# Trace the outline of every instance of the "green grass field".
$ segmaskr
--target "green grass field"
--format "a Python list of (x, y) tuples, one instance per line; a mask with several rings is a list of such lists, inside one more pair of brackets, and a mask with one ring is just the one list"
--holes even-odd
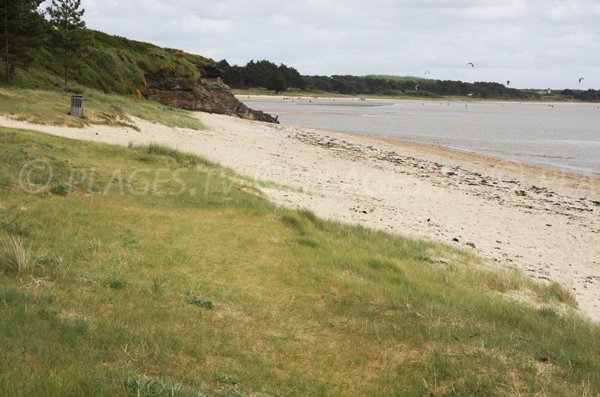
[[(125, 148), (70, 140), (0, 127), (0, 396), (243, 396), (284, 396), (545, 395), (588, 396), (600, 394), (600, 328), (574, 315), (572, 298), (562, 287), (536, 285), (515, 272), (495, 273), (484, 269), (478, 259), (449, 247), (321, 220), (309, 212), (280, 209), (265, 199), (252, 184), (213, 163), (157, 145)], [(525, 305), (507, 296), (527, 296), (536, 305)]]
[(91, 124), (100, 124), (135, 127), (131, 120), (130, 116), (173, 127), (188, 128), (198, 130), (205, 129), (199, 120), (186, 110), (176, 109), (151, 100), (137, 99), (132, 96), (105, 94), (92, 89), (86, 89), (81, 91), (85, 98), (85, 119), (80, 119), (69, 116), (71, 95), (60, 91), (7, 88), (0, 88), (0, 114), (17, 119), (39, 124), (63, 125), (75, 127), (81, 127)]

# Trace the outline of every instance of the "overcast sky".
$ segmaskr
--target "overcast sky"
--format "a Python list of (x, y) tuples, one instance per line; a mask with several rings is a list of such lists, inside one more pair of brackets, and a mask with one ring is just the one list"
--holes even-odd
[[(86, 12), (85, 19), (89, 28), (200, 54), (218, 60), (225, 58), (232, 64), (245, 64), (250, 60), (266, 59), (296, 67), (303, 74), (386, 74), (423, 76), (430, 70), (432, 78), (506, 82), (510, 80), (515, 88), (600, 88), (600, 0), (371, 0), (365, 1), (341, 0), (216, 0), (81, 0)], [(475, 70), (466, 66), (467, 62), (474, 62)], [(579, 76), (586, 79), (578, 84)]]

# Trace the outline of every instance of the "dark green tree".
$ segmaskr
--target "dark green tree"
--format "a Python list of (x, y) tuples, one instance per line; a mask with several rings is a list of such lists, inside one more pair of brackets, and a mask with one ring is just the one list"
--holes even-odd
[(276, 94), (279, 94), (281, 92), (286, 91), (288, 87), (286, 81), (284, 77), (278, 74), (276, 75), (272, 75), (265, 85), (265, 88), (275, 91)]
[(69, 70), (75, 56), (82, 54), (86, 47), (85, 23), (82, 18), (85, 12), (81, 7), (81, 0), (52, 0), (52, 4), (47, 10), (53, 29), (55, 39), (63, 52), (64, 82), (64, 90), (68, 92), (69, 76)]
[(228, 85), (229, 87), (238, 89), (245, 88), (245, 68), (238, 66), (232, 66), (224, 59), (217, 63), (217, 67), (224, 72), (224, 83)]
[(34, 50), (40, 46), (44, 40), (44, 22), (42, 14), (38, 10), (38, 9), (43, 0), (0, 0), (0, 38), (3, 48), (4, 77), (6, 81), (10, 81), (14, 76), (16, 65), (28, 67), (32, 60)]
[(286, 66), (285, 64), (281, 64), (278, 69), (279, 69), (279, 74), (284, 78), (286, 87), (288, 88), (305, 89), (306, 85), (304, 80), (300, 74), (295, 68)]

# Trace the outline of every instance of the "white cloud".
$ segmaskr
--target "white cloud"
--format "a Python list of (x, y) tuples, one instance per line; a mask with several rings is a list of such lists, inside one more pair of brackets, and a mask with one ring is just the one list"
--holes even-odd
[(557, 22), (571, 22), (575, 23), (588, 20), (600, 16), (600, 5), (596, 2), (575, 1), (571, 2), (564, 1), (566, 2), (557, 2), (549, 4), (549, 6), (545, 8), (545, 15), (551, 20)]
[[(528, 10), (527, 2), (523, 0), (513, 0), (502, 3), (495, 2), (477, 1), (464, 2), (450, 11), (458, 17), (460, 17), (477, 22), (512, 21), (516, 19), (522, 18), (527, 16)], [(445, 12), (449, 12), (447, 9)]]
[(184, 15), (183, 17), (177, 18), (171, 21), (169, 24), (173, 30), (178, 31), (178, 33), (195, 34), (225, 34), (231, 31), (233, 25), (230, 21), (202, 18), (196, 15)]

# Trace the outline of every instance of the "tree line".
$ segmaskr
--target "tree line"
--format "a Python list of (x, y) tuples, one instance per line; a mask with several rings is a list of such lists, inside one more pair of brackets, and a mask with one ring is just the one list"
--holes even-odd
[(570, 99), (574, 99), (584, 101), (600, 101), (600, 90), (595, 90), (591, 89), (585, 90), (576, 90), (566, 89), (561, 91), (561, 95)]
[(0, 40), (2, 44), (2, 61), (4, 65), (4, 79), (7, 83), (13, 80), (18, 69), (28, 71), (34, 59), (35, 52), (42, 47), (49, 45), (61, 50), (65, 92), (69, 89), (69, 71), (74, 57), (82, 54), (86, 46), (86, 37), (85, 23), (82, 19), (85, 11), (81, 6), (81, 0), (52, 0), (51, 5), (44, 10), (40, 9), (43, 0), (0, 0)]
[(230, 65), (225, 59), (216, 64), (224, 73), (224, 82), (231, 87), (240, 89), (260, 87), (275, 91), (277, 93), (285, 91), (289, 89), (298, 89), (303, 90), (307, 88), (304, 79), (296, 69), (282, 64), (278, 66), (274, 63), (266, 60), (256, 61), (252, 60), (244, 66)]
[(216, 64), (224, 71), (224, 82), (232, 88), (238, 89), (259, 88), (265, 88), (279, 93), (291, 89), (354, 95), (366, 94), (371, 95), (404, 95), (424, 97), (451, 96), (472, 96), (482, 98), (488, 98), (525, 99), (527, 95), (519, 90), (506, 87), (500, 84), (487, 82), (467, 83), (459, 81), (405, 78), (401, 79), (363, 76), (338, 75), (330, 76), (302, 76), (295, 68), (282, 64), (278, 65), (266, 60), (248, 62), (245, 66), (230, 65), (225, 59)]
[(494, 82), (484, 82), (468, 83), (460, 81), (425, 79), (412, 78), (408, 77), (399, 79), (379, 77), (343, 76), (305, 76), (306, 86), (312, 90), (331, 92), (336, 92), (342, 94), (357, 95), (361, 94), (378, 95), (412, 96), (425, 97), (456, 96), (471, 96), (481, 98), (525, 99), (526, 95), (520, 91)]
[[(311, 92), (320, 92), (350, 95), (376, 95), (428, 97), (434, 98), (445, 96), (465, 96), (486, 99), (514, 99), (519, 100), (540, 99), (544, 97), (535, 90), (523, 90), (511, 88), (495, 82), (478, 82), (470, 83), (461, 81), (426, 79), (406, 77), (402, 78), (375, 76), (358, 76), (344, 75), (322, 76), (303, 76), (295, 68), (282, 64), (278, 65), (266, 60), (248, 62), (245, 66), (230, 65), (225, 59), (217, 63), (218, 67), (224, 71), (224, 82), (232, 88), (237, 89), (265, 88), (279, 93), (289, 90), (303, 90)], [(585, 91), (579, 90), (563, 90), (554, 93), (562, 98), (589, 101), (600, 100), (600, 90), (590, 90)]]

